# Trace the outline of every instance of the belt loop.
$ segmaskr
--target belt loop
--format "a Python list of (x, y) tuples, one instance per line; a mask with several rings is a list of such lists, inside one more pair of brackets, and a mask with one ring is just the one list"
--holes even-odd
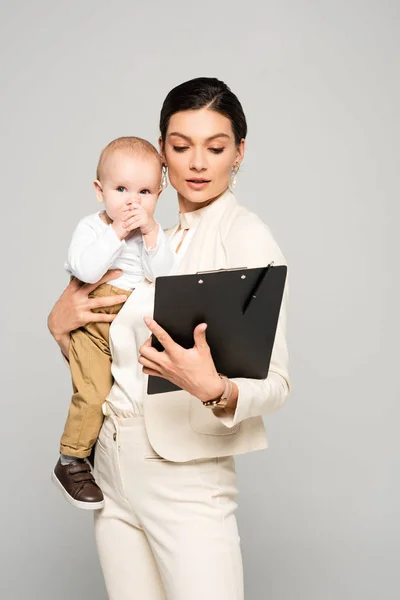
[(102, 411), (105, 417), (106, 416), (117, 418), (117, 416), (110, 403), (106, 400), (102, 405)]
[(117, 441), (119, 434), (118, 420), (117, 416), (107, 401), (105, 401), (102, 405), (102, 411), (105, 416), (105, 417), (109, 417), (114, 427), (115, 432), (114, 430), (113, 439), (115, 441)]

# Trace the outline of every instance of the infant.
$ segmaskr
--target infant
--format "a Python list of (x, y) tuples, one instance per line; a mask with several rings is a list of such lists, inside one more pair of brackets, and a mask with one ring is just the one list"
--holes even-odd
[[(163, 171), (161, 158), (155, 147), (146, 140), (135, 137), (121, 137), (108, 144), (100, 154), (94, 186), (98, 201), (104, 204), (104, 209), (81, 219), (74, 231), (68, 253), (66, 268), (71, 275), (86, 283), (96, 283), (110, 269), (122, 269), (121, 277), (99, 286), (89, 296), (94, 297), (124, 294), (128, 296), (145, 277), (152, 282), (156, 277), (169, 274), (174, 265), (174, 256), (162, 229), (153, 217), (159, 195), (166, 185), (166, 177)], [(73, 394), (60, 447), (60, 456), (52, 475), (53, 480), (60, 488), (69, 502), (79, 508), (97, 510), (104, 506), (103, 494), (93, 477), (88, 460), (99, 433), (103, 419), (102, 406), (113, 383), (111, 372), (111, 357), (109, 345), (109, 322), (92, 322), (72, 332), (69, 353), (69, 358), (73, 388)], [(93, 309), (96, 312), (117, 314), (123, 305), (119, 304), (107, 308)]]

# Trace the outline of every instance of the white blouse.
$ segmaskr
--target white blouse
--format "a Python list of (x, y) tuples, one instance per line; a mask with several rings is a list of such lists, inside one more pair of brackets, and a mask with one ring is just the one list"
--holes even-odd
[[(110, 327), (110, 347), (113, 358), (118, 366), (118, 370), (113, 362), (111, 367), (114, 379), (114, 383), (107, 397), (107, 402), (122, 416), (126, 416), (143, 413), (143, 396), (147, 387), (148, 376), (143, 373), (142, 368), (138, 361), (138, 351), (144, 342), (148, 339), (150, 333), (142, 318), (146, 316), (153, 316), (155, 284), (145, 280), (132, 293)], [(170, 274), (173, 274), (181, 261), (189, 246), (199, 223), (207, 207), (185, 213), (179, 213), (179, 226), (168, 241), (174, 253), (178, 250), (174, 267)], [(129, 303), (134, 303), (136, 308), (134, 317), (129, 309)], [(114, 345), (113, 338), (118, 339), (118, 345)], [(140, 303), (141, 311), (136, 309)], [(135, 344), (132, 343), (132, 335), (134, 338)]]

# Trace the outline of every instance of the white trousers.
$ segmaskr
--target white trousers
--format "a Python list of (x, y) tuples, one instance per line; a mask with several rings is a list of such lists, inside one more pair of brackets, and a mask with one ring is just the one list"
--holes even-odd
[(113, 414), (106, 417), (97, 442), (95, 457), (95, 476), (104, 493), (105, 505), (103, 509), (95, 512), (95, 534), (101, 566), (110, 600), (243, 600), (243, 579), (240, 543), (235, 515), (237, 490), (234, 457), (195, 460), (183, 463), (174, 463), (161, 458), (152, 448), (147, 437), (143, 416), (122, 417)]

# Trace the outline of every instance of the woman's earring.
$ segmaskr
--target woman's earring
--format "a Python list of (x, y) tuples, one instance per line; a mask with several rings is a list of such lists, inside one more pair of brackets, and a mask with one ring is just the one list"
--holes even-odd
[(163, 164), (162, 167), (161, 187), (161, 190), (164, 190), (168, 185), (167, 172), (168, 170), (167, 165)]
[(233, 189), (236, 187), (237, 179), (237, 174), (239, 170), (239, 163), (235, 163), (233, 166), (231, 173), (230, 182), (230, 188)]

